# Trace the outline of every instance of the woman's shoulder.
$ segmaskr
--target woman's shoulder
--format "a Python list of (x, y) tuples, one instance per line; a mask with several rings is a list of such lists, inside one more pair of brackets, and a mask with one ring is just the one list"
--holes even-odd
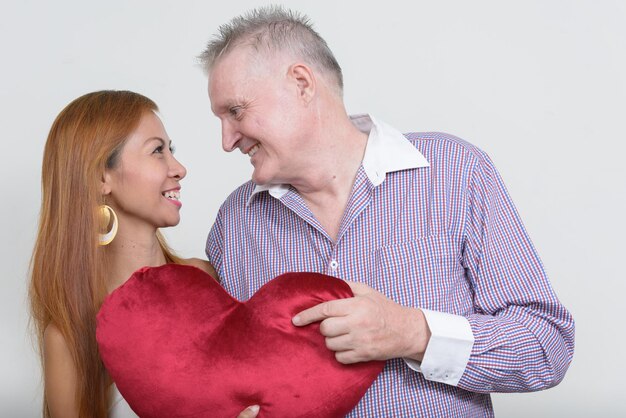
[(57, 371), (57, 366), (63, 369), (73, 368), (73, 360), (70, 348), (62, 332), (59, 327), (52, 323), (46, 326), (43, 337), (43, 345), (44, 365), (52, 367), (53, 371)]
[(49, 323), (46, 327), (44, 331), (43, 338), (44, 347), (47, 351), (51, 350), (63, 352), (64, 350), (69, 352), (66, 340), (61, 331), (54, 323)]
[(181, 259), (182, 264), (189, 265), (196, 267), (202, 270), (218, 281), (220, 281), (216, 271), (210, 263), (206, 260), (201, 259), (197, 258), (191, 258), (187, 259)]

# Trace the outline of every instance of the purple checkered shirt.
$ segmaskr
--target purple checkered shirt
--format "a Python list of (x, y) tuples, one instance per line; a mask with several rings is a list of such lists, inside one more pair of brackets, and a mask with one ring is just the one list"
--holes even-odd
[(489, 392), (513, 392), (546, 389), (561, 381), (571, 360), (574, 346), (574, 319), (559, 302), (550, 285), (540, 261), (500, 177), (488, 155), (461, 139), (442, 133), (411, 133), (403, 136), (390, 127), (367, 116), (352, 118), (356, 126), (369, 134), (365, 157), (356, 177), (336, 242), (328, 236), (295, 189), (287, 185), (261, 187), (248, 182), (233, 192), (222, 206), (208, 237), (206, 251), (226, 290), (239, 300), (246, 300), (272, 278), (287, 271), (313, 271), (367, 284), (404, 306), (423, 308), (433, 335), (421, 364), (392, 358), (349, 417), (493, 417)]

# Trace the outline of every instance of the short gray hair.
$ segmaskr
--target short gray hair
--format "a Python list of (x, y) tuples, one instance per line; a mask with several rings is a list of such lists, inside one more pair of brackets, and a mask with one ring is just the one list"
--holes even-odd
[(208, 43), (206, 48), (199, 57), (201, 63), (205, 71), (209, 73), (218, 59), (237, 46), (244, 44), (252, 47), (258, 52), (262, 47), (269, 51), (289, 51), (309, 64), (334, 76), (340, 95), (343, 89), (343, 81), (342, 70), (325, 40), (314, 30), (309, 18), (303, 14), (286, 9), (281, 6), (267, 6), (252, 10), (240, 16), (235, 17), (229, 22), (220, 26), (218, 31)]

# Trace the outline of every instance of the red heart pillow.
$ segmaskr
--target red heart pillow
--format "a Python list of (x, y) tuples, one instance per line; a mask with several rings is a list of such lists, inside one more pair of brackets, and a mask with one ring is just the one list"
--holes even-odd
[(354, 407), (383, 368), (384, 362), (373, 362), (344, 365), (334, 359), (334, 353), (327, 349), (317, 323), (301, 328), (292, 325), (291, 318), (300, 311), (324, 301), (353, 296), (349, 286), (339, 279), (316, 273), (288, 273), (277, 277), (265, 285), (245, 304), (233, 299), (212, 277), (195, 267), (171, 264), (155, 268), (144, 268), (134, 273), (129, 280), (106, 299), (97, 317), (97, 339), (103, 361), (121, 393), (135, 412), (142, 417), (236, 417), (246, 406), (257, 404), (261, 406), (259, 417), (337, 417), (345, 415)]

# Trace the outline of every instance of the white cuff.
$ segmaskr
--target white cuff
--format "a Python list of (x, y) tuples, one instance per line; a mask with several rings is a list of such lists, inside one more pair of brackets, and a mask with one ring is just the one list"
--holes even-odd
[(421, 363), (415, 360), (405, 358), (404, 360), (410, 368), (423, 374), (425, 379), (456, 386), (461, 378), (469, 360), (474, 341), (474, 337), (469, 322), (465, 317), (446, 313), (421, 309), (424, 314), (431, 333), (431, 336)]

